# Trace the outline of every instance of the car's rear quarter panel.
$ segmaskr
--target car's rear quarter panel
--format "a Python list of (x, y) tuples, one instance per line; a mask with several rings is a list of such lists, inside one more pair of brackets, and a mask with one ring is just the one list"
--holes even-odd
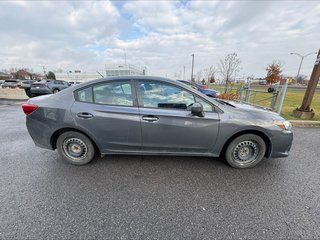
[(27, 128), (36, 145), (47, 148), (52, 149), (50, 140), (54, 132), (62, 128), (74, 127), (74, 119), (70, 113), (70, 109), (74, 101), (72, 94), (63, 92), (53, 95), (49, 95), (33, 98), (28, 101), (29, 104), (33, 104), (38, 106), (38, 109), (34, 112), (27, 116), (26, 121)]

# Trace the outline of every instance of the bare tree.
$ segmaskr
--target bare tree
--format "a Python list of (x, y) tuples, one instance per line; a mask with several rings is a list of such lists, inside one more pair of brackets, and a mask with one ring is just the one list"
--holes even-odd
[(232, 79), (234, 79), (237, 73), (239, 72), (240, 68), (241, 61), (238, 57), (236, 53), (229, 53), (224, 59), (220, 59), (219, 63), (218, 64), (218, 71), (221, 77), (222, 77), (226, 84), (225, 91), (226, 93), (228, 84)]
[(308, 77), (306, 75), (300, 74), (299, 75), (297, 79), (296, 78), (297, 83), (302, 84), (305, 82), (306, 79), (307, 81)]
[(198, 71), (198, 72), (196, 76), (197, 83), (198, 82), (200, 82), (202, 80), (204, 72), (205, 71), (202, 70)]
[(217, 71), (217, 69), (213, 66), (209, 66), (211, 67), (203, 70), (203, 75), (202, 75), (207, 85), (208, 88), (209, 86), (209, 84), (215, 82), (215, 75)]

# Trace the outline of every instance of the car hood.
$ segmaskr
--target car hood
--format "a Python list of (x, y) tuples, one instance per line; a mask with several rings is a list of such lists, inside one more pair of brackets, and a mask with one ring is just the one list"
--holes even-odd
[(258, 119), (265, 120), (285, 120), (280, 115), (266, 108), (260, 107), (255, 106), (244, 103), (240, 103), (231, 101), (225, 101), (230, 105), (223, 105), (223, 107), (227, 107), (229, 110), (234, 112), (239, 115), (237, 116), (244, 115), (248, 118)]

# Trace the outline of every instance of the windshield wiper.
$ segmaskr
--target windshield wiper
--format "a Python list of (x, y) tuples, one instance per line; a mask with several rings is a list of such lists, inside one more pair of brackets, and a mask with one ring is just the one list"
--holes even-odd
[(215, 99), (215, 101), (216, 101), (223, 105), (227, 105), (235, 108), (235, 106), (227, 102), (220, 99)]

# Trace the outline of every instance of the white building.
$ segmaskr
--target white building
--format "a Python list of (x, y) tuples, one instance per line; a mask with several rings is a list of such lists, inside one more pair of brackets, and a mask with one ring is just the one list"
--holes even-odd
[(63, 80), (70, 82), (82, 82), (98, 79), (103, 77), (96, 72), (82, 72), (78, 70), (74, 71), (60, 72), (55, 72), (56, 79)]
[(67, 71), (63, 71), (61, 70), (54, 72), (57, 80), (64, 80), (70, 82), (84, 82), (86, 81), (98, 79), (104, 77), (118, 76), (141, 75), (146, 75), (147, 71), (146, 72), (146, 68), (140, 67), (130, 64), (108, 64), (110, 65), (105, 65), (105, 70), (103, 71), (91, 72), (82, 72), (81, 70)]
[(107, 64), (109, 65), (105, 65), (105, 73), (107, 77), (116, 76), (124, 76), (135, 75), (142, 76), (147, 74), (147, 69), (144, 67), (140, 67), (130, 64)]

